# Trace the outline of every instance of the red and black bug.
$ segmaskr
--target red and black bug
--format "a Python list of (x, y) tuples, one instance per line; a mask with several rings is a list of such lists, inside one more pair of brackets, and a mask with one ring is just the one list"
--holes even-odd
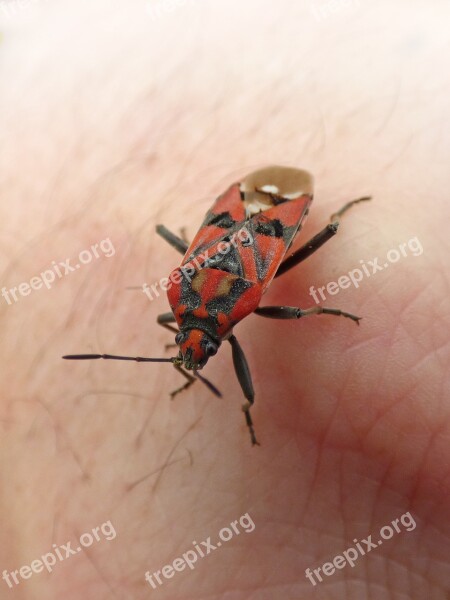
[(234, 183), (216, 200), (191, 244), (178, 237), (161, 225), (157, 225), (157, 233), (184, 256), (181, 265), (171, 273), (167, 287), (168, 300), (172, 310), (159, 316), (158, 323), (176, 333), (175, 341), (179, 349), (178, 356), (170, 358), (154, 358), (132, 357), (103, 354), (80, 354), (63, 356), (67, 359), (100, 359), (132, 360), (140, 362), (171, 362), (188, 381), (173, 392), (172, 396), (191, 385), (198, 377), (215, 395), (220, 395), (217, 389), (199, 373), (210, 357), (216, 354), (222, 342), (227, 341), (231, 344), (234, 367), (246, 401), (243, 408), (252, 443), (257, 444), (250, 409), (254, 401), (254, 391), (247, 360), (233, 332), (234, 326), (251, 313), (266, 317), (280, 319), (296, 319), (313, 314), (327, 314), (347, 317), (358, 323), (360, 318), (340, 310), (316, 306), (306, 310), (291, 306), (260, 306), (261, 299), (273, 279), (281, 275), (307, 258), (337, 233), (340, 216), (354, 204), (371, 198), (365, 197), (351, 201), (331, 217), (331, 222), (313, 238), (286, 258), (287, 253), (308, 214), (313, 197), (313, 178), (307, 171), (279, 166), (272, 166), (251, 173), (240, 182)]

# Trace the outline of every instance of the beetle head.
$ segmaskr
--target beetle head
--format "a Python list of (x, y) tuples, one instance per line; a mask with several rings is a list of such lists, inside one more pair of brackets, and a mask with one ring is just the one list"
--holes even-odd
[(202, 369), (206, 364), (209, 358), (217, 353), (218, 348), (220, 344), (215, 341), (207, 334), (203, 331), (198, 329), (191, 329), (179, 332), (175, 337), (175, 341), (179, 348), (179, 353), (176, 360), (179, 365), (187, 369), (196, 371)]

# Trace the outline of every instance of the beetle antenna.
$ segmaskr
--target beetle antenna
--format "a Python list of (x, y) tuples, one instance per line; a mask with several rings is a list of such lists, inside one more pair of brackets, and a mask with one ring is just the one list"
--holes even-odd
[(198, 371), (194, 371), (194, 375), (212, 391), (214, 395), (215, 395), (221, 399), (222, 395), (220, 391), (207, 379), (201, 375)]
[(173, 363), (176, 358), (160, 358), (136, 357), (122, 356), (106, 354), (74, 354), (72, 355), (65, 355), (61, 358), (69, 360), (80, 360), (103, 359), (124, 360), (140, 362), (169, 362)]

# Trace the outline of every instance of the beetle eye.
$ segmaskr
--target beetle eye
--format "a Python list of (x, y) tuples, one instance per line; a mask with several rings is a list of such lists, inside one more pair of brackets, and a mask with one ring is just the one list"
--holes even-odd
[(183, 342), (185, 338), (185, 334), (181, 332), (178, 332), (175, 337), (175, 343), (178, 345)]
[(205, 346), (205, 352), (207, 356), (212, 356), (216, 354), (218, 349), (217, 345), (211, 342), (207, 342)]

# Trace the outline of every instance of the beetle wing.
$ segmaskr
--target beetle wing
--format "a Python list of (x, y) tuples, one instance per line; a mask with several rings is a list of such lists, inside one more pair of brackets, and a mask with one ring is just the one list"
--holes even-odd
[[(183, 260), (183, 265), (193, 265), (195, 270), (210, 268), (231, 273), (249, 281), (261, 284), (264, 291), (272, 280), (283, 258), (306, 217), (312, 198), (305, 194), (296, 199), (289, 200), (255, 214), (246, 220), (230, 224), (230, 229), (222, 228), (216, 225), (209, 225), (207, 231), (200, 230), (187, 254), (187, 260)], [(198, 242), (195, 250), (191, 248)], [(222, 251), (220, 245), (222, 241)]]
[(249, 245), (245, 242), (237, 241), (240, 245), (239, 252), (244, 269), (244, 278), (261, 283), (264, 292), (275, 275), (286, 253), (307, 216), (313, 198), (305, 194), (296, 199), (286, 201), (253, 216), (247, 224), (247, 228), (253, 239), (253, 243)]
[[(296, 197), (285, 197), (255, 188), (242, 192), (242, 184), (234, 183), (225, 193), (218, 197), (212, 208), (207, 214), (202, 225), (186, 253), (181, 266), (193, 264), (196, 270), (206, 267), (226, 271), (249, 281), (261, 284), (263, 291), (268, 287), (307, 215), (312, 201), (312, 193), (301, 193)], [(219, 252), (219, 243), (231, 241), (226, 252)], [(245, 228), (245, 235), (241, 236), (239, 232)]]

